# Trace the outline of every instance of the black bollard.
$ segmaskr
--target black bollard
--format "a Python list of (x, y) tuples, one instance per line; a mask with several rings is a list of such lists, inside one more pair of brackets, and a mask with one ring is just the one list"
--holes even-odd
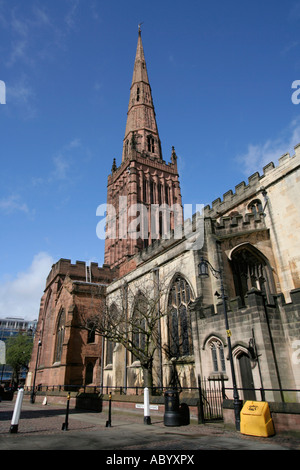
[(68, 429), (68, 422), (69, 408), (70, 398), (70, 394), (69, 392), (67, 399), (67, 405), (65, 421), (62, 426), (62, 430), (65, 431), (69, 430)]
[(108, 419), (106, 422), (106, 427), (111, 427), (111, 401), (112, 397), (110, 392), (109, 397), (109, 404)]

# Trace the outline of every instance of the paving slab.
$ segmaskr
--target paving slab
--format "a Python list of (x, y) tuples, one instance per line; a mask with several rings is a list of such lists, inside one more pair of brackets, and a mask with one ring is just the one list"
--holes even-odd
[[(266, 438), (246, 436), (234, 431), (229, 431), (220, 423), (216, 425), (200, 425), (195, 423), (185, 426), (165, 426), (162, 416), (151, 416), (151, 424), (144, 424), (143, 415), (131, 414), (116, 410), (111, 413), (111, 426), (107, 426), (108, 417), (106, 413), (86, 412), (70, 409), (67, 419), (65, 409), (61, 406), (24, 403), (22, 407), (17, 434), (10, 433), (10, 421), (12, 417), (14, 402), (0, 402), (0, 450), (72, 450), (94, 450), (109, 451), (111, 456), (116, 456), (123, 452), (136, 455), (142, 450), (144, 457), (146, 451), (153, 455), (175, 451), (181, 455), (194, 454), (194, 459), (199, 457), (199, 451), (233, 450), (265, 450), (269, 451), (300, 450), (300, 442), (295, 439), (275, 437)], [(67, 420), (67, 430), (62, 429)]]

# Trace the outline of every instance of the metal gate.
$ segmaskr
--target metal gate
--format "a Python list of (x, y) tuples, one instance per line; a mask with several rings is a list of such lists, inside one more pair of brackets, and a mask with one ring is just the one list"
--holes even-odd
[(199, 400), (199, 422), (223, 420), (223, 401), (225, 397), (224, 381), (221, 379), (202, 379), (198, 378)]

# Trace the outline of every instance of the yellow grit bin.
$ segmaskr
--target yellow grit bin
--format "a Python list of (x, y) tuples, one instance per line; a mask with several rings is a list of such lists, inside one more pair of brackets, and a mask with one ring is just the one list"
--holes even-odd
[(240, 432), (243, 434), (255, 436), (266, 437), (274, 436), (275, 432), (273, 422), (270, 412), (269, 406), (267, 402), (246, 401), (241, 411)]

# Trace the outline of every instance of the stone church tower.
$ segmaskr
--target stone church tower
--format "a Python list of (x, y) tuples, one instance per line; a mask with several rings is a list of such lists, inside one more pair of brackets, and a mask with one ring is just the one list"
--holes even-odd
[[(153, 386), (167, 388), (175, 380), (188, 395), (205, 377), (211, 385), (221, 381), (230, 400), (235, 378), (241, 400), (264, 400), (282, 405), (300, 404), (300, 352), (299, 343), (300, 321), (300, 214), (299, 210), (300, 144), (296, 145), (294, 155), (286, 154), (280, 157), (277, 165), (271, 162), (263, 168), (263, 174), (255, 173), (203, 209), (203, 215), (183, 222), (190, 227), (179, 239), (177, 225), (181, 226), (182, 206), (176, 155), (173, 147), (170, 162), (166, 163), (163, 158), (141, 36), (139, 30), (121, 162), (119, 167), (114, 159), (111, 173), (108, 177), (105, 257), (104, 266), (61, 259), (51, 268), (41, 301), (37, 331), (26, 383), (27, 387), (65, 387), (81, 390), (83, 385), (99, 390), (125, 390), (135, 404), (137, 390), (143, 390), (145, 365), (135, 352), (115, 338), (96, 335), (92, 317), (126, 319), (126, 335), (143, 353), (146, 333), (142, 315), (151, 312), (152, 318), (156, 318), (157, 346), (151, 359)], [(77, 328), (81, 321), (85, 322), (87, 329)], [(230, 327), (225, 324), (225, 313)], [(130, 332), (128, 318), (133, 326)]]
[(140, 29), (137, 47), (129, 101), (125, 134), (123, 145), (122, 162), (119, 167), (113, 162), (112, 173), (108, 176), (107, 197), (108, 210), (107, 215), (107, 235), (105, 247), (105, 264), (115, 268), (128, 258), (149, 245), (156, 239), (160, 239), (178, 224), (182, 223), (182, 205), (177, 166), (177, 155), (172, 147), (171, 162), (167, 164), (163, 159), (151, 90), (147, 70)]

